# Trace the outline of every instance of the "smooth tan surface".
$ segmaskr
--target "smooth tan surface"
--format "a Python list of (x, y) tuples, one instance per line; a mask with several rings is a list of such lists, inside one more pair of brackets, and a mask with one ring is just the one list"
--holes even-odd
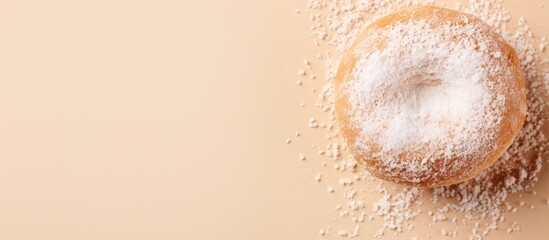
[[(303, 1), (263, 1), (247, 0), (225, 1), (165, 1), (119, 0), (99, 1), (0, 1), (0, 239), (318, 239), (318, 228), (328, 226), (352, 228), (349, 222), (330, 221), (339, 214), (332, 207), (343, 204), (342, 197), (325, 193), (326, 184), (337, 182), (338, 175), (326, 169), (322, 184), (314, 183), (313, 176), (321, 167), (318, 160), (299, 161), (297, 153), (311, 153), (310, 144), (325, 144), (322, 134), (305, 128), (308, 118), (318, 112), (313, 106), (316, 94), (310, 93), (309, 88), (322, 85), (322, 80), (307, 82), (303, 88), (295, 87), (296, 71), (303, 66), (303, 58), (312, 59), (317, 51), (309, 37), (308, 15), (293, 13), (307, 4)], [(508, 235), (502, 231), (490, 234), (491, 239), (543, 239), (547, 234), (549, 205), (543, 205), (549, 195), (549, 177), (545, 169), (536, 188), (537, 195), (523, 197), (538, 205), (534, 211), (523, 210), (507, 219), (506, 224), (516, 221), (522, 225), (522, 233)], [(516, 16), (524, 15), (536, 34), (549, 36), (546, 13), (549, 2), (544, 0), (546, 8), (538, 8), (540, 1), (517, 1), (506, 2)], [(424, 235), (439, 229), (426, 227), (430, 219), (421, 218), (416, 221), (416, 232), (403, 236)], [(361, 236), (368, 240), (378, 226), (374, 223), (361, 230)], [(297, 130), (302, 131), (302, 137), (288, 146), (283, 141)], [(323, 70), (318, 62), (312, 62), (316, 72)], [(302, 110), (297, 106), (301, 101), (308, 106)]]

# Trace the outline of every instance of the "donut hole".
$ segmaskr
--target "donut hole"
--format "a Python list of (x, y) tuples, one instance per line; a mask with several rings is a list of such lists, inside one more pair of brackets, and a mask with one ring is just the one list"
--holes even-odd
[(408, 83), (405, 87), (407, 93), (404, 97), (403, 102), (408, 111), (407, 112), (416, 116), (411, 118), (430, 119), (436, 121), (441, 121), (444, 116), (447, 112), (448, 105), (450, 104), (449, 100), (448, 84), (435, 74), (425, 73), (427, 74), (414, 75), (407, 81)]
[(434, 141), (442, 136), (449, 138), (455, 134), (456, 127), (471, 117), (473, 110), (474, 103), (479, 100), (482, 90), (480, 86), (472, 84), (475, 80), (466, 74), (460, 77), (456, 77), (454, 73), (450, 73), (453, 77), (448, 76), (448, 72), (444, 71), (440, 71), (436, 73), (432, 73), (424, 69), (419, 73), (415, 74), (403, 81), (400, 87), (400, 94), (391, 105), (395, 107), (396, 111), (387, 111), (392, 114), (387, 118), (388, 122), (384, 145), (385, 150), (405, 149), (410, 143), (417, 146)]

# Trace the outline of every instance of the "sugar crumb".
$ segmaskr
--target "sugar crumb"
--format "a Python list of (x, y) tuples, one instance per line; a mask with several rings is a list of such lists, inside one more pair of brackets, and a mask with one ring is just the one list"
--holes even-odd
[(339, 230), (337, 233), (338, 236), (345, 237), (347, 236), (347, 232), (343, 230)]

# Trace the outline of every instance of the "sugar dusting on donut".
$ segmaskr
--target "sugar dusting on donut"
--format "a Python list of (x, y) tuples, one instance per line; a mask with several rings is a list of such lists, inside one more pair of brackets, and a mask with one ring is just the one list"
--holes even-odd
[[(445, 147), (444, 155), (453, 155), (455, 147), (462, 145), (469, 145), (464, 149), (477, 149), (482, 145), (477, 141), (464, 142), (460, 137), (470, 133), (473, 139), (480, 139), (475, 132), (480, 126), (480, 121), (468, 122), (467, 120), (479, 115), (481, 110), (486, 108), (492, 97), (490, 93), (482, 87), (481, 76), (486, 74), (480, 63), (489, 61), (482, 54), (474, 50), (472, 43), (463, 41), (453, 46), (447, 46), (452, 35), (460, 35), (462, 28), (449, 26), (445, 29), (431, 29), (426, 21), (415, 23), (411, 22), (400, 24), (379, 33), (379, 36), (372, 35), (373, 41), (387, 41), (384, 50), (371, 53), (358, 53), (360, 60), (353, 72), (354, 77), (360, 81), (350, 83), (347, 89), (354, 112), (354, 122), (362, 130), (362, 137), (359, 141), (372, 141), (379, 138), (383, 152), (397, 151), (401, 149), (413, 149), (425, 144), (437, 144), (446, 141), (442, 137), (454, 140)], [(495, 113), (494, 118), (502, 114)], [(436, 150), (442, 147), (436, 146)], [(479, 103), (484, 106), (475, 105)]]
[[(383, 162), (375, 166), (381, 167), (383, 172), (406, 182), (423, 182), (441, 175), (455, 175), (479, 164), (469, 159), (481, 159), (496, 150), (496, 133), (500, 130), (506, 99), (510, 93), (515, 81), (511, 66), (498, 47), (501, 38), (485, 34), (492, 29), (477, 20), (473, 21), (471, 15), (458, 18), (444, 18), (434, 15), (430, 18), (395, 23), (378, 28), (368, 28), (355, 49), (354, 56), (357, 60), (350, 77), (343, 82), (340, 92), (348, 97), (352, 126), (361, 133), (350, 148)], [(439, 168), (435, 172), (431, 166), (434, 161), (444, 161)], [(364, 166), (371, 170), (374, 166)]]
[[(350, 99), (355, 123), (362, 131), (362, 135), (357, 142), (359, 146), (364, 142), (379, 141), (383, 152), (398, 151), (402, 149), (421, 150), (426, 143), (429, 148), (445, 150), (438, 156), (430, 156), (422, 161), (463, 153), (478, 152), (481, 145), (478, 141), (491, 138), (491, 136), (479, 136), (480, 127), (488, 127), (501, 116), (501, 111), (492, 111), (489, 107), (491, 103), (501, 105), (501, 101), (492, 101), (494, 97), (481, 78), (486, 78), (487, 72), (482, 66), (490, 62), (483, 53), (476, 51), (474, 44), (466, 39), (458, 44), (452, 43), (451, 37), (462, 34), (462, 28), (449, 26), (445, 29), (431, 29), (427, 22), (421, 21), (417, 23), (410, 22), (397, 25), (372, 37), (386, 40), (387, 45), (383, 50), (370, 53), (358, 53), (360, 59), (353, 72), (354, 77), (357, 81), (349, 82), (345, 89)], [(476, 119), (486, 115), (492, 119)], [(467, 121), (472, 118), (479, 121)]]

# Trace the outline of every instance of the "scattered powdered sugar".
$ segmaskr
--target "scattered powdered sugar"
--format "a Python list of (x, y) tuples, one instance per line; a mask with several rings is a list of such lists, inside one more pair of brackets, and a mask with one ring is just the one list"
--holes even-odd
[[(316, 131), (322, 130), (329, 143), (325, 146), (313, 144), (324, 166), (329, 162), (336, 174), (341, 174), (339, 182), (330, 182), (328, 178), (322, 179), (322, 183), (340, 185), (341, 191), (325, 185), (327, 193), (341, 194), (346, 204), (336, 209), (342, 223), (347, 220), (349, 224), (345, 229), (353, 229), (357, 231), (338, 230), (336, 235), (343, 237), (357, 237), (362, 224), (377, 224), (377, 219), (382, 220), (374, 236), (381, 239), (387, 232), (399, 233), (403, 231), (411, 231), (414, 227), (414, 218), (425, 214), (433, 220), (429, 226), (435, 227), (438, 222), (447, 222), (456, 228), (445, 227), (432, 232), (448, 237), (468, 237), (472, 239), (480, 239), (491, 231), (499, 228), (511, 234), (521, 229), (518, 222), (505, 223), (505, 215), (515, 213), (521, 208), (531, 208), (523, 201), (522, 205), (508, 200), (510, 196), (520, 197), (534, 187), (544, 163), (547, 152), (547, 143), (542, 128), (546, 118), (546, 100), (549, 83), (549, 69), (549, 59), (542, 57), (541, 52), (546, 51), (547, 40), (541, 39), (537, 41), (524, 19), (511, 19), (509, 11), (503, 8), (501, 1), (473, 0), (444, 6), (475, 15), (491, 26), (517, 50), (525, 77), (528, 111), (523, 128), (505, 154), (492, 166), (473, 179), (456, 185), (431, 189), (412, 188), (384, 182), (373, 177), (368, 172), (360, 170), (349, 156), (347, 147), (340, 135), (334, 115), (334, 92), (333, 81), (342, 55), (370, 22), (404, 7), (433, 4), (434, 1), (409, 0), (405, 1), (377, 0), (309, 0), (305, 12), (309, 14), (313, 44), (322, 47), (312, 60), (324, 62), (326, 86), (320, 88), (316, 87), (319, 93), (319, 99), (315, 106), (325, 115), (310, 119), (307, 126)], [(481, 100), (490, 94), (472, 84), (438, 89), (428, 94), (429, 99), (418, 99), (418, 92), (409, 92), (407, 97), (416, 97), (415, 105), (407, 106), (407, 110), (424, 112), (427, 119), (445, 117), (459, 125), (461, 119), (480, 110), (470, 108), (468, 102)], [(388, 150), (409, 147), (404, 139), (411, 137), (437, 138), (437, 132), (415, 132), (422, 127), (422, 121), (406, 121), (397, 118), (394, 122), (394, 131), (384, 140)], [(462, 69), (471, 73), (482, 57), (465, 51), (470, 66)], [(467, 95), (457, 92), (446, 92), (450, 96), (460, 96), (447, 99), (442, 97), (445, 91), (452, 91), (456, 89), (475, 92), (477, 94)], [(304, 76), (316, 74), (307, 59), (307, 72), (302, 75), (304, 81), (319, 81)], [(447, 101), (446, 104), (453, 106), (451, 111), (437, 107), (434, 101)], [(386, 65), (379, 65), (369, 73), (387, 74)], [(447, 49), (437, 48), (436, 43), (428, 54), (447, 54)], [(330, 236), (330, 227), (318, 233), (324, 237)], [(517, 20), (517, 30), (511, 31), (508, 25)], [(450, 71), (446, 77), (435, 77), (450, 82), (452, 75)], [(380, 196), (375, 201), (365, 201), (366, 197)], [(450, 154), (464, 154), (462, 150), (452, 150)], [(460, 231), (460, 227), (472, 227), (472, 231)], [(418, 50), (417, 60), (421, 60), (423, 50)], [(401, 44), (411, 39), (400, 39), (395, 45)], [(422, 26), (402, 26), (409, 30)], [(370, 129), (364, 136), (369, 137), (368, 133), (375, 133), (375, 129)], [(428, 89), (417, 88), (413, 91), (432, 91)], [(394, 73), (409, 73), (404, 69)], [(367, 62), (361, 62), (366, 67), (371, 65)], [(364, 72), (357, 71), (357, 76), (361, 76)], [(465, 126), (475, 130), (476, 126)], [(437, 64), (429, 66), (436, 68)]]
[(384, 230), (387, 229), (395, 230), (399, 232), (402, 231), (403, 225), (411, 226), (408, 220), (415, 218), (420, 213), (417, 211), (412, 211), (412, 205), (416, 199), (420, 196), (423, 191), (418, 188), (414, 187), (410, 189), (404, 187), (402, 191), (394, 195), (389, 194), (386, 192), (380, 200), (374, 204), (373, 209), (376, 214), (383, 217), (385, 224), (380, 228), (378, 230), (375, 236), (380, 237), (384, 234)]
[(339, 230), (337, 233), (338, 236), (345, 237), (348, 235), (346, 231), (342, 230)]
[(319, 172), (316, 176), (315, 174), (315, 180), (316, 182), (320, 182), (322, 177), (322, 176)]

